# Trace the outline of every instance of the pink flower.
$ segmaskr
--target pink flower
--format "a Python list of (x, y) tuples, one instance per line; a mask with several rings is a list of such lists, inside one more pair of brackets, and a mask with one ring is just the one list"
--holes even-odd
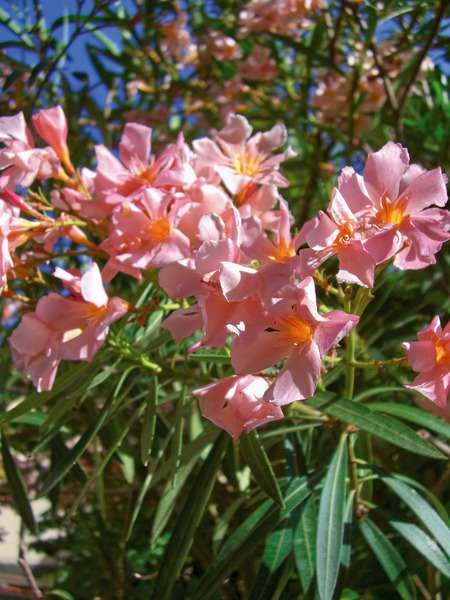
[(395, 256), (394, 264), (401, 269), (419, 269), (435, 262), (434, 256), (450, 237), (445, 228), (450, 219), (447, 211), (443, 211), (439, 208), (427, 208), (433, 205), (444, 207), (448, 198), (445, 186), (447, 179), (439, 167), (431, 171), (426, 171), (417, 165), (409, 165), (408, 151), (399, 144), (389, 142), (377, 152), (369, 154), (364, 171), (363, 177), (358, 176), (349, 168), (345, 169), (339, 183), (339, 190), (355, 216), (364, 221), (364, 236), (368, 238), (364, 245), (365, 250), (371, 255), (376, 264), (380, 264)]
[(152, 267), (160, 267), (190, 256), (191, 252), (189, 239), (176, 227), (179, 219), (178, 211), (184, 200), (174, 200), (173, 195), (169, 193), (164, 194), (159, 190), (148, 188), (143, 191), (141, 201), (137, 204), (126, 202), (113, 213), (110, 224), (110, 235), (102, 243), (100, 247), (106, 251), (111, 257), (105, 267), (104, 274), (105, 280), (109, 281), (120, 271), (124, 272), (139, 279), (141, 275), (141, 270), (146, 270)]
[(16, 184), (26, 188), (37, 178), (42, 180), (57, 175), (60, 169), (60, 162), (54, 150), (49, 147), (42, 149), (35, 148), (31, 132), (27, 126), (22, 112), (13, 116), (0, 118), (0, 141), (6, 146), (0, 150), (0, 170), (4, 169), (0, 176), (0, 189), (5, 188), (13, 189)]
[(8, 340), (15, 363), (16, 369), (26, 374), (36, 387), (38, 392), (51, 390), (61, 358), (60, 356), (61, 334), (50, 325), (41, 320), (36, 313), (27, 313), (22, 318), (19, 324)]
[(365, 250), (360, 223), (352, 212), (338, 189), (334, 188), (327, 214), (322, 211), (316, 217), (306, 224), (301, 234), (311, 249), (300, 250), (301, 272), (303, 277), (313, 275), (316, 269), (331, 256), (338, 255), (340, 269), (336, 276), (338, 282), (354, 283), (368, 287), (373, 287), (374, 279), (374, 262), (370, 254)]
[(297, 285), (285, 289), (285, 295), (270, 307), (266, 306), (268, 312), (266, 318), (260, 318), (259, 332), (245, 331), (245, 325), (235, 329), (236, 335), (231, 344), (231, 363), (238, 374), (256, 373), (262, 370), (275, 365), (287, 357), (287, 361), (264, 395), (264, 399), (279, 406), (298, 400), (313, 397), (321, 373), (321, 360), (332, 346), (336, 345), (359, 322), (359, 317), (339, 310), (334, 310), (322, 316), (317, 311), (315, 289), (313, 279), (309, 277)]
[(238, 115), (230, 115), (225, 127), (214, 136), (216, 141), (205, 138), (193, 141), (193, 146), (196, 153), (199, 166), (213, 167), (221, 177), (225, 185), (232, 194), (238, 194), (249, 184), (253, 182), (264, 185), (271, 184), (285, 187), (290, 184), (278, 169), (281, 162), (295, 156), (296, 152), (289, 148), (283, 153), (276, 155), (272, 155), (273, 150), (285, 144), (287, 137), (286, 128), (280, 124), (276, 125), (268, 132), (264, 133), (260, 132), (251, 137), (252, 129), (245, 117)]
[(42, 139), (46, 142), (53, 148), (63, 164), (73, 171), (69, 155), (69, 151), (67, 145), (67, 137), (68, 131), (67, 122), (61, 105), (53, 108), (45, 110), (40, 110), (37, 114), (32, 116), (33, 123), (36, 130)]
[(419, 342), (406, 342), (402, 344), (406, 351), (408, 361), (413, 370), (419, 373), (412, 384), (405, 384), (405, 387), (416, 390), (440, 407), (445, 407), (450, 390), (450, 321), (443, 331), (437, 315), (429, 325), (418, 334)]
[(87, 272), (83, 276), (77, 269), (67, 272), (59, 268), (55, 269), (54, 275), (62, 280), (64, 287), (71, 293), (71, 297), (64, 297), (52, 292), (38, 301), (35, 312), (26, 314), (8, 340), (18, 369), (23, 371), (33, 382), (39, 391), (51, 389), (60, 359), (91, 361), (98, 352), (109, 331), (109, 325), (125, 314), (127, 310), (126, 304), (119, 297), (109, 298), (105, 291), (98, 266), (93, 262)]
[(182, 148), (184, 141), (181, 133), (176, 144), (172, 145), (157, 158), (153, 155), (150, 156), (151, 144), (151, 128), (135, 123), (126, 123), (119, 147), (120, 162), (105, 146), (99, 145), (95, 147), (98, 162), (97, 175), (95, 181), (96, 189), (102, 198), (112, 194), (118, 194), (125, 197), (132, 196), (148, 187), (160, 187), (181, 189), (193, 183), (195, 179), (194, 171), (188, 164), (180, 162), (176, 155)]
[(9, 230), (9, 226), (12, 216), (6, 212), (0, 212), (0, 296), (7, 282), (7, 273), (13, 266), (13, 262), (9, 250), (8, 238)]
[(235, 375), (218, 380), (192, 392), (199, 400), (202, 415), (226, 431), (237, 441), (244, 430), (249, 431), (268, 422), (283, 419), (283, 412), (279, 407), (264, 401), (263, 396), (268, 387), (268, 383), (263, 378), (250, 375), (240, 376)]

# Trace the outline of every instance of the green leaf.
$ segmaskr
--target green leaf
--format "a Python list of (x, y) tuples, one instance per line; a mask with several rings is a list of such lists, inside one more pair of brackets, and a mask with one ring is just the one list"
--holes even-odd
[(268, 537), (262, 558), (262, 562), (253, 587), (248, 600), (272, 600), (283, 570), (284, 564), (292, 551), (293, 533), (289, 517), (279, 525)]
[(37, 534), (37, 527), (27, 493), (26, 487), (20, 471), (17, 467), (15, 462), (10, 452), (6, 437), (2, 431), (1, 438), (1, 450), (4, 469), (8, 483), (8, 487), (15, 506), (22, 520), (26, 526), (33, 534)]
[(196, 360), (202, 362), (214, 363), (225, 364), (230, 364), (230, 354), (209, 353), (203, 352), (199, 353), (194, 353), (189, 356), (189, 360)]
[(389, 524), (421, 554), (442, 573), (445, 577), (450, 578), (450, 564), (448, 559), (435, 541), (431, 538), (420, 528), (416, 524), (396, 521), (390, 521)]
[(346, 501), (343, 525), (343, 540), (340, 561), (343, 567), (348, 570), (350, 568), (351, 558), (351, 536), (353, 524), (353, 510), (356, 491), (351, 489)]
[(302, 585), (303, 591), (306, 595), (310, 590), (314, 579), (316, 560), (317, 519), (316, 501), (312, 494), (296, 511), (297, 515), (297, 526), (295, 527), (293, 545), (298, 574)]
[(47, 402), (62, 399), (69, 395), (74, 393), (81, 394), (89, 385), (94, 374), (98, 370), (98, 365), (91, 363), (82, 363), (79, 365), (73, 366), (65, 373), (57, 378), (51, 391), (47, 392), (37, 392), (29, 394), (25, 400), (7, 412), (0, 416), (0, 425), (11, 421), (22, 415), (23, 415)]
[(255, 479), (260, 486), (267, 494), (271, 498), (281, 506), (284, 507), (281, 491), (276, 477), (264, 448), (260, 441), (257, 433), (253, 430), (245, 434), (240, 437), (240, 447), (246, 461)]
[(345, 422), (352, 424), (361, 429), (404, 449), (430, 458), (441, 459), (447, 458), (440, 451), (403, 423), (391, 417), (372, 411), (366, 406), (344, 399), (336, 399), (332, 395), (321, 392), (313, 398), (306, 401), (307, 404)]
[(317, 581), (319, 593), (321, 600), (332, 600), (339, 572), (341, 551), (342, 551), (345, 504), (345, 496), (347, 469), (347, 435), (342, 435), (339, 444), (334, 453), (326, 475), (319, 505), (316, 560), (317, 566)]
[(381, 474), (381, 479), (417, 516), (424, 524), (446, 551), (448, 553), (450, 553), (450, 530), (448, 526), (432, 507), (432, 506), (419, 495), (417, 491), (409, 486), (404, 482), (392, 476)]
[(144, 418), (141, 431), (141, 438), (140, 442), (141, 458), (142, 463), (147, 467), (151, 451), (154, 437), (157, 413), (156, 415), (156, 409), (159, 389), (157, 376), (155, 375), (150, 380), (149, 391)]
[(194, 482), (179, 516), (163, 557), (151, 596), (153, 600), (166, 600), (170, 595), (176, 579), (183, 565), (192, 543), (198, 525), (205, 512), (213, 487), (217, 478), (217, 473), (227, 444), (229, 440), (227, 433), (222, 432), (211, 449), (203, 464), (199, 474)]
[(176, 501), (180, 493), (184, 488), (188, 478), (198, 461), (198, 456), (194, 455), (189, 462), (180, 466), (178, 471), (176, 480), (174, 486), (170, 480), (167, 482), (158, 505), (152, 526), (152, 531), (150, 543), (152, 548), (161, 535), (175, 507)]
[(213, 594), (215, 590), (250, 554), (254, 553), (257, 546), (271, 531), (311, 494), (321, 477), (322, 473), (318, 473), (308, 478), (304, 476), (292, 480), (284, 496), (285, 508), (283, 509), (272, 500), (268, 500), (255, 510), (248, 519), (237, 528), (225, 543), (206, 571), (198, 586), (193, 592), (192, 600), (206, 600)]
[(102, 459), (97, 465), (89, 477), (84, 483), (83, 487), (80, 492), (72, 503), (66, 515), (66, 519), (69, 519), (76, 511), (81, 501), (93, 483), (102, 473), (104, 469), (130, 430), (142, 415), (143, 407), (140, 407), (129, 421), (118, 434), (116, 438), (112, 442), (108, 450)]
[(183, 444), (183, 431), (185, 419), (185, 405), (187, 393), (187, 389), (185, 385), (175, 402), (176, 405), (174, 418), (175, 422), (172, 426), (174, 429), (171, 446), (171, 461), (170, 480), (173, 486), (175, 484), (178, 470), (180, 464)]
[(49, 492), (71, 469), (76, 462), (80, 457), (97, 434), (99, 430), (108, 416), (114, 397), (110, 396), (103, 406), (97, 416), (80, 438), (76, 444), (57, 466), (54, 471), (50, 474), (44, 482), (39, 492), (38, 497), (43, 496)]
[(396, 548), (386, 536), (367, 516), (364, 520), (360, 521), (359, 526), (361, 532), (368, 545), (377, 558), (390, 581), (394, 584), (401, 598), (405, 600), (413, 600), (417, 597), (414, 584), (405, 562)]
[(434, 432), (450, 438), (450, 425), (441, 419), (419, 408), (411, 406), (395, 403), (382, 402), (370, 403), (370, 409), (373, 410), (389, 414), (409, 421)]

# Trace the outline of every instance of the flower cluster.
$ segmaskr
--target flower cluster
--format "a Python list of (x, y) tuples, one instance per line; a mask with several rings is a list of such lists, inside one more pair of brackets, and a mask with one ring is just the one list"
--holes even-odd
[[(1, 229), (0, 282), (4, 297), (15, 297), (12, 288), (17, 280), (31, 278), (46, 282), (38, 268), (55, 258), (54, 247), (64, 237), (72, 251), (89, 257), (87, 270), (55, 268), (49, 294), (39, 298), (34, 311), (26, 313), (9, 339), (16, 366), (41, 390), (51, 389), (60, 360), (92, 360), (107, 337), (110, 324), (135, 309), (119, 297), (109, 298), (104, 288), (120, 274), (139, 280), (148, 269), (159, 269), (159, 285), (170, 298), (185, 302), (161, 324), (179, 341), (201, 331), (189, 352), (211, 346), (229, 348), (235, 374), (195, 390), (203, 414), (237, 439), (242, 432), (283, 417), (280, 406), (313, 396), (322, 373), (322, 358), (358, 325), (359, 315), (317, 304), (314, 275), (318, 267), (334, 254), (341, 262), (337, 282), (373, 287), (375, 267), (392, 259), (400, 269), (419, 269), (435, 262), (435, 254), (450, 237), (445, 178), (439, 168), (429, 172), (409, 163), (408, 152), (399, 144), (390, 143), (369, 156), (362, 177), (349, 166), (344, 169), (326, 210), (304, 225), (298, 234), (291, 234), (293, 218), (280, 190), (290, 184), (280, 171), (281, 163), (297, 155), (291, 148), (279, 151), (287, 142), (286, 128), (280, 123), (267, 132), (255, 134), (244, 116), (230, 114), (224, 128), (187, 146), (182, 135), (161, 153), (152, 153), (150, 127), (135, 123), (126, 124), (119, 146), (119, 158), (103, 145), (96, 146), (97, 169), (73, 169), (67, 144), (67, 125), (61, 108), (41, 110), (32, 120), (36, 131), (49, 146), (37, 149), (22, 114), (0, 119), (0, 167), (0, 223)], [(442, 336), (436, 323), (432, 339), (424, 333), (419, 344), (427, 344), (430, 360), (423, 366), (411, 344), (407, 346), (415, 370), (423, 371), (413, 386), (428, 390), (438, 375), (444, 383), (443, 391), (433, 392), (435, 401), (444, 405), (449, 367), (447, 329)], [(30, 187), (35, 180), (53, 182), (48, 201)], [(32, 240), (25, 254), (18, 254), (20, 246)], [(55, 293), (55, 277), (64, 290)], [(13, 191), (28, 189), (27, 198)], [(432, 365), (430, 347), (437, 348)]]

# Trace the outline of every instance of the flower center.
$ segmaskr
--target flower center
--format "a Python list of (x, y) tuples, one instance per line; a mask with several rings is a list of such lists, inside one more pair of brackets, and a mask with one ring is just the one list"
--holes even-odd
[(257, 174), (260, 170), (261, 158), (253, 156), (250, 153), (243, 152), (236, 155), (234, 159), (234, 166), (236, 173), (252, 177)]
[(296, 345), (304, 344), (305, 343), (312, 339), (312, 330), (308, 322), (298, 316), (291, 315), (287, 316), (277, 317), (276, 322), (276, 326), (279, 333), (279, 339), (283, 344)]
[(156, 219), (150, 223), (147, 229), (147, 234), (150, 239), (154, 244), (163, 242), (167, 239), (171, 232), (171, 225), (167, 219), (162, 218), (160, 219)]
[(387, 224), (390, 223), (397, 227), (402, 223), (404, 219), (405, 203), (403, 202), (394, 205), (389, 198), (383, 196), (381, 204), (381, 208), (378, 212), (378, 217), (382, 222)]
[(62, 342), (67, 342), (72, 340), (83, 334), (85, 330), (91, 323), (100, 322), (106, 315), (108, 311), (107, 305), (99, 307), (94, 304), (89, 302), (84, 303), (76, 302), (77, 306), (76, 307), (76, 314), (85, 322), (80, 324), (80, 327), (65, 331), (62, 338)]
[(448, 348), (447, 349), (448, 344), (449, 343), (442, 340), (440, 340), (436, 343), (435, 347), (436, 351), (436, 363), (446, 362), (450, 364), (450, 347)]
[(340, 230), (333, 243), (333, 246), (338, 249), (340, 249), (353, 237), (354, 227), (353, 223), (347, 222), (343, 226)]
[(296, 251), (292, 240), (291, 243), (287, 245), (283, 243), (274, 244), (273, 250), (271, 249), (269, 254), (267, 258), (273, 262), (282, 263), (287, 263), (290, 259), (296, 255)]

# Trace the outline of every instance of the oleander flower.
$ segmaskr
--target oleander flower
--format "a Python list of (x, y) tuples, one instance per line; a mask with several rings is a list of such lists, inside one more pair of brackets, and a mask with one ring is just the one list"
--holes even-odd
[(269, 386), (264, 378), (251, 375), (241, 376), (233, 375), (219, 380), (197, 389), (192, 392), (199, 400), (202, 415), (226, 431), (237, 441), (244, 430), (248, 431), (272, 421), (282, 419), (284, 415), (280, 408), (263, 400), (263, 396)]
[(273, 184), (277, 186), (285, 187), (289, 185), (288, 181), (279, 171), (279, 166), (281, 162), (295, 156), (296, 152), (289, 147), (285, 152), (278, 154), (272, 154), (274, 150), (285, 144), (287, 137), (285, 125), (277, 124), (268, 132), (263, 133), (259, 132), (251, 137), (252, 129), (246, 118), (240, 115), (230, 115), (224, 128), (214, 135), (215, 141), (205, 138), (193, 141), (193, 146), (197, 156), (197, 162), (204, 167), (210, 166), (214, 168), (231, 194), (239, 194), (248, 184), (255, 183), (263, 185)]
[(56, 293), (49, 294), (38, 301), (35, 312), (25, 314), (21, 321), (8, 340), (10, 345), (17, 369), (23, 371), (35, 385), (38, 391), (47, 391), (51, 389), (61, 359), (91, 361), (99, 351), (109, 331), (109, 325), (127, 313), (127, 307), (120, 297), (108, 298), (104, 288), (99, 268), (96, 263), (92, 263), (87, 272), (83, 274), (76, 270), (66, 271), (56, 267), (54, 275), (62, 281), (65, 288), (72, 294), (68, 298)]
[(416, 390), (440, 407), (446, 407), (450, 389), (450, 320), (443, 330), (439, 319), (437, 315), (428, 326), (418, 333), (419, 341), (405, 342), (401, 345), (406, 349), (408, 361), (412, 369), (419, 374), (412, 384), (404, 384), (407, 388)]
[(241, 375), (258, 372), (275, 365), (287, 357), (286, 362), (272, 383), (264, 394), (264, 399), (278, 406), (287, 404), (297, 400), (313, 397), (321, 372), (321, 360), (331, 348), (335, 345), (355, 327), (359, 320), (358, 316), (337, 310), (321, 315), (317, 312), (315, 288), (312, 277), (308, 277), (299, 284), (285, 287), (284, 297), (279, 299), (271, 306), (266, 302), (267, 314), (259, 318), (259, 331), (246, 330), (244, 322), (239, 328), (231, 329), (236, 333), (231, 345), (231, 363), (236, 372)]

